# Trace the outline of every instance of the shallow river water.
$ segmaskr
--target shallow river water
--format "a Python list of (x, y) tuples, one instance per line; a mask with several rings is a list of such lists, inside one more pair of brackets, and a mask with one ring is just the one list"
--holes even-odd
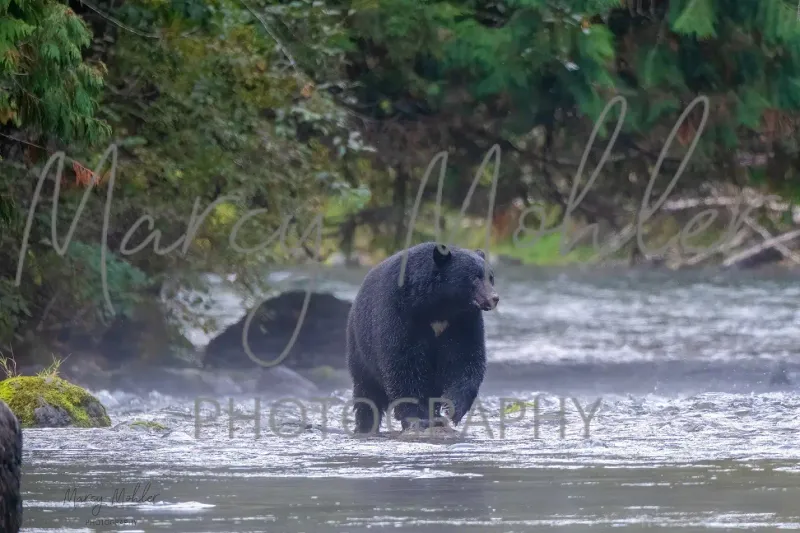
[[(396, 529), (424, 532), (642, 531), (769, 531), (800, 528), (800, 396), (796, 382), (800, 380), (800, 279), (796, 274), (627, 271), (550, 271), (497, 269), (500, 308), (486, 318), (491, 366), (470, 421), (442, 438), (399, 436), (393, 433), (361, 440), (350, 436), (341, 415), (350, 390), (335, 390), (319, 400), (304, 399), (300, 406), (261, 397), (260, 427), (256, 428), (254, 398), (217, 397), (219, 417), (210, 400), (196, 408), (196, 400), (156, 391), (144, 398), (117, 391), (94, 391), (108, 406), (113, 428), (92, 430), (25, 430), (24, 466), (25, 531), (356, 532)], [(326, 286), (341, 296), (352, 297), (362, 274), (327, 274)], [(502, 416), (502, 408), (514, 400), (532, 400), (539, 394), (538, 407)], [(127, 424), (134, 420), (158, 421), (166, 430), (137, 430)], [(790, 382), (775, 380), (782, 364)]]

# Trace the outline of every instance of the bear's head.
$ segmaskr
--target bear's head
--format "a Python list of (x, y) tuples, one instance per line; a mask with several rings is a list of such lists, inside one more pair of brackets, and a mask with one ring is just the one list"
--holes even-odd
[(437, 280), (439, 301), (454, 310), (478, 309), (485, 311), (493, 310), (499, 302), (499, 297), (494, 288), (494, 273), (486, 258), (485, 253), (481, 250), (472, 250), (450, 247), (438, 243), (433, 249), (433, 258)]

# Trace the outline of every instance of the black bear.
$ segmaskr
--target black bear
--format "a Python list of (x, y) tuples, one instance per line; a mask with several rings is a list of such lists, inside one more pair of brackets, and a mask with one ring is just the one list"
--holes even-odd
[(395, 417), (405, 430), (415, 422), (422, 429), (441, 423), (437, 416), (443, 405), (447, 407), (449, 417), (456, 426), (471, 408), (485, 375), (486, 365), (485, 331), (482, 312), (494, 309), (500, 299), (494, 289), (494, 275), (483, 252), (426, 242), (397, 253), (372, 268), (365, 277), (348, 316), (346, 344), (348, 369), (352, 378), (356, 429), (357, 434), (377, 432), (384, 413), (393, 408)]
[(22, 518), (22, 500), (20, 484), (22, 457), (22, 433), (17, 418), (4, 402), (0, 399), (0, 532), (16, 533), (20, 530)]

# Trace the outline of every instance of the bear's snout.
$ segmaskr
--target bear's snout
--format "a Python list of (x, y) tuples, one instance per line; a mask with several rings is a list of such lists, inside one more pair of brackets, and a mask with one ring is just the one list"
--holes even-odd
[(496, 308), (499, 302), (499, 295), (494, 291), (489, 298), (485, 301), (481, 307), (482, 311), (490, 311)]
[(500, 299), (493, 285), (485, 278), (484, 279), (475, 281), (475, 295), (472, 303), (481, 310), (484, 311), (490, 311), (496, 308)]
[(496, 308), (499, 302), (499, 296), (493, 289), (487, 297), (483, 298), (477, 302), (479, 308), (483, 311), (490, 311)]

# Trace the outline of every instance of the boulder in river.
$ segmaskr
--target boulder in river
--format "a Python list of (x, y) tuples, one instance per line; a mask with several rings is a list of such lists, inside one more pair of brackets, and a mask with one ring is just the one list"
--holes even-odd
[(17, 533), (21, 526), (23, 509), (21, 491), (22, 441), (22, 433), (17, 418), (4, 402), (0, 399), (0, 531), (12, 533)]
[[(346, 323), (351, 304), (328, 293), (312, 293), (305, 315), (294, 343), (281, 364), (294, 368), (312, 368), (326, 365), (336, 368), (343, 368), (345, 364)], [(306, 293), (300, 289), (284, 293), (263, 303), (250, 324), (248, 335), (248, 342), (251, 352), (259, 359), (265, 362), (277, 361), (289, 343), (300, 320)], [(247, 315), (212, 340), (205, 349), (204, 367), (227, 368), (256, 368), (264, 366), (252, 360), (244, 350), (242, 336)]]
[(93, 396), (83, 389), (55, 375), (46, 375), (32, 376), (16, 376), (0, 382), (0, 400), (4, 401), (17, 417), (22, 427), (109, 427), (111, 423), (104, 406)]

